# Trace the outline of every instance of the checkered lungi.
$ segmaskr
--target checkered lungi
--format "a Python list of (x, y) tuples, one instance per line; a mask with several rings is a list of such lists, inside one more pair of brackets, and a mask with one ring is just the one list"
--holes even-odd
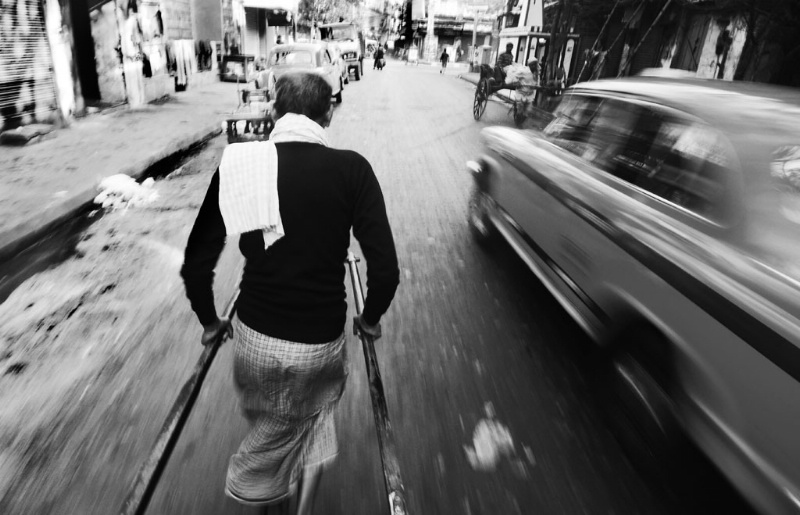
[(252, 505), (277, 504), (290, 494), (304, 467), (327, 465), (338, 455), (333, 411), (344, 389), (347, 375), (347, 363), (344, 334), (335, 340), (324, 344), (302, 344), (269, 337), (249, 328), (236, 317), (233, 321), (235, 347), (234, 380), (244, 414), (251, 424), (251, 430), (230, 460), (226, 484), (226, 493), (239, 502)]

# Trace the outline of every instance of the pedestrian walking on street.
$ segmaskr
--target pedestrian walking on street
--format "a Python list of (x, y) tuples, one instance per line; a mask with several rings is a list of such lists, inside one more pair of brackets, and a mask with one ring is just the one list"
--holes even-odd
[(382, 70), (385, 63), (384, 58), (385, 54), (383, 48), (379, 46), (375, 52), (373, 69)]
[[(344, 264), (350, 242), (351, 227), (366, 260), (368, 289), (363, 312), (352, 322), (375, 339), (381, 336), (380, 320), (392, 301), (399, 281), (398, 261), (381, 189), (369, 162), (356, 152), (330, 148), (325, 130), (332, 118), (331, 88), (323, 78), (307, 71), (283, 75), (277, 80), (274, 110), (276, 123), (269, 141), (232, 144), (226, 148), (190, 234), (181, 271), (190, 303), (204, 329), (200, 340), (204, 346), (221, 337), (235, 339), (233, 376), (241, 407), (252, 428), (229, 463), (225, 494), (245, 505), (268, 506), (269, 513), (294, 513), (310, 515), (322, 471), (333, 461), (338, 452), (333, 413), (348, 377), (344, 333), (347, 311)], [(218, 316), (214, 305), (213, 272), (228, 235), (240, 234), (239, 248), (245, 259), (236, 314), (232, 322)]]
[(440, 73), (444, 73), (446, 69), (448, 61), (449, 61), (449, 54), (447, 53), (447, 49), (445, 48), (440, 58), (441, 64), (441, 66)]

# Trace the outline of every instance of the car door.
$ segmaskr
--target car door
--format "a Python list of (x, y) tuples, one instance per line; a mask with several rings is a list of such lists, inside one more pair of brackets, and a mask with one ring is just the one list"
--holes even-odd
[(562, 190), (566, 180), (574, 194), (575, 182), (567, 179), (581, 175), (579, 162), (575, 154), (582, 152), (588, 135), (587, 128), (603, 99), (591, 96), (574, 96), (563, 102), (544, 138), (532, 136), (526, 141), (520, 132), (515, 133), (520, 140), (507, 143), (514, 151), (504, 152), (497, 189), (493, 194), (499, 205), (511, 219), (544, 274), (550, 275), (550, 287), (558, 290), (558, 295), (570, 304), (570, 312), (590, 334), (597, 334), (602, 325), (601, 315), (592, 301), (564, 269), (562, 253), (567, 249), (570, 259), (580, 267), (589, 270), (593, 256), (586, 250), (584, 241), (580, 246), (569, 243), (577, 237), (572, 226), (582, 222), (566, 204), (569, 198)]

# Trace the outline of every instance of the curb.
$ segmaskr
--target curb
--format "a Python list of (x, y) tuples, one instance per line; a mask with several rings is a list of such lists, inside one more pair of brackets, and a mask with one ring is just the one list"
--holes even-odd
[[(0, 234), (0, 264), (23, 250), (33, 245), (44, 236), (93, 205), (93, 201), (98, 193), (97, 188), (99, 181), (63, 200), (59, 203), (43, 210), (35, 220), (27, 220), (16, 225)], [(169, 141), (159, 149), (142, 159), (115, 172), (125, 174), (137, 180), (158, 164), (206, 142), (222, 132), (219, 121), (209, 124), (203, 129), (183, 138)]]
[(472, 85), (477, 85), (477, 81), (473, 81), (471, 77), (467, 77), (463, 75), (465, 74), (459, 74), (458, 73), (457, 78), (469, 83), (474, 84)]

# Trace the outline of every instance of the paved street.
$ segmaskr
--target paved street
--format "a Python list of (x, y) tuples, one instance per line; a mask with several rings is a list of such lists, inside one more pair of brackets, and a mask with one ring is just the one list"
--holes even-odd
[[(490, 103), (481, 123), (472, 119), (473, 86), (428, 66), (410, 67), (391, 60), (381, 73), (368, 68), (363, 80), (348, 84), (330, 130), (333, 146), (357, 150), (371, 162), (382, 185), (400, 259), (401, 285), (384, 322), (377, 349), (412, 515), (451, 515), (704, 513), (730, 494), (717, 484), (698, 505), (634, 471), (603, 422), (589, 379), (595, 356), (591, 342), (514, 254), (505, 246), (486, 252), (472, 242), (466, 222), (466, 209), (471, 180), (463, 164), (478, 152), (480, 128), (494, 124), (513, 125), (506, 106)], [(55, 348), (55, 331), (31, 354), (43, 362), (0, 384), (8, 395), (40, 388), (41, 427), (8, 442), (40, 449), (37, 456), (0, 452), (0, 464), (19, 465), (22, 478), (0, 480), (0, 513), (61, 513), (104, 514), (116, 511), (180, 387), (200, 353), (200, 328), (190, 311), (177, 272), (190, 224), (225, 142), (216, 137), (183, 174), (155, 184), (163, 196), (156, 208), (107, 214), (89, 229), (91, 248), (83, 248), (83, 260), (117, 251), (117, 247), (148, 248), (148, 259), (119, 253), (101, 279), (91, 266), (84, 278), (94, 284), (81, 299), (85, 305), (118, 272), (114, 284), (129, 283), (131, 295), (108, 302), (83, 318), (101, 325), (114, 315), (124, 320), (107, 334), (83, 334), (75, 328), (56, 354), (41, 349)], [(226, 499), (222, 491), (227, 461), (247, 429), (236, 405), (231, 379), (232, 345), (225, 345), (218, 356), (148, 513), (197, 515), (254, 513)], [(323, 479), (315, 513), (322, 515), (376, 515), (384, 512), (383, 481), (360, 344), (349, 336), (350, 380), (338, 413), (340, 458)], [(506, 428), (512, 441), (496, 466), (482, 467), (475, 432), (485, 418)], [(232, 240), (217, 272), (218, 308), (232, 295), (240, 262)], [(33, 281), (45, 292), (59, 281), (80, 280), (75, 257)], [(4, 306), (6, 316), (31, 303), (25, 285)], [(69, 374), (62, 389), (52, 380), (45, 391), (36, 377)], [(117, 246), (105, 247), (116, 236)]]

